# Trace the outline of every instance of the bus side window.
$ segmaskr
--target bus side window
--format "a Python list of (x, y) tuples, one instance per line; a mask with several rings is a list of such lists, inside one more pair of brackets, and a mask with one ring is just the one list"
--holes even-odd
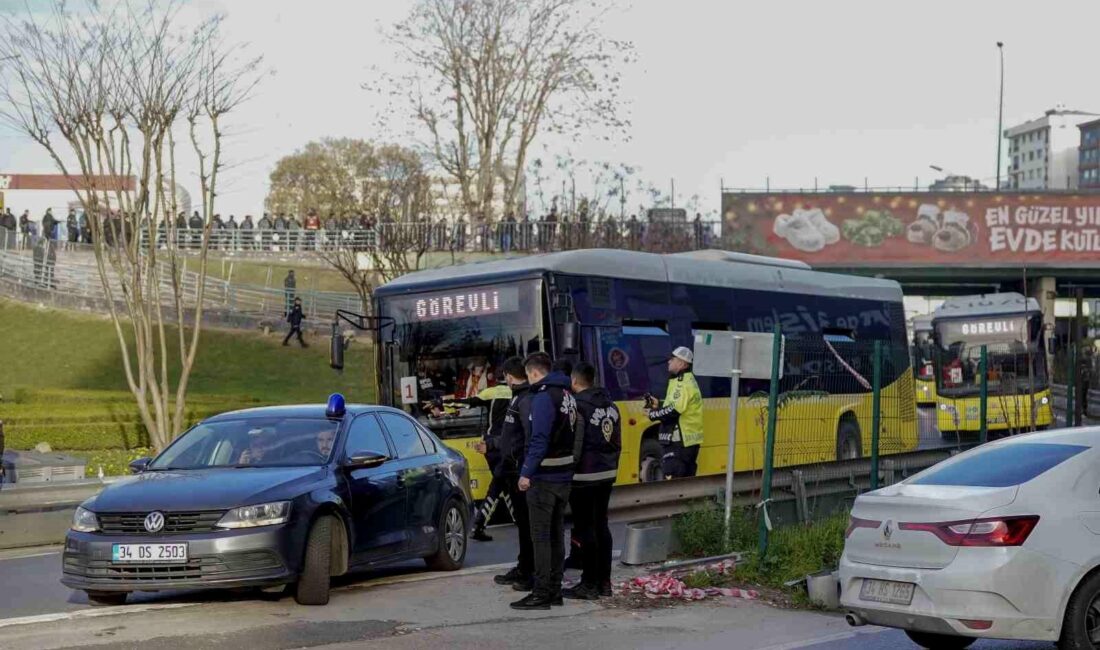
[[(668, 381), (667, 363), (673, 346), (665, 324), (656, 322), (637, 323), (622, 325), (622, 334), (630, 355), (640, 357), (641, 364), (630, 363), (634, 370), (631, 374), (631, 385), (628, 393), (635, 398), (647, 392), (660, 397), (664, 395)], [(644, 366), (644, 377), (640, 375)]]

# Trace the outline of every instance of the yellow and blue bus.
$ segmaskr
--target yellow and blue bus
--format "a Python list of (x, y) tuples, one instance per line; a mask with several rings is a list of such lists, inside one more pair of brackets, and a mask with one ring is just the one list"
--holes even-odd
[[(556, 359), (588, 360), (599, 370), (599, 383), (609, 391), (623, 414), (623, 448), (618, 479), (619, 484), (661, 479), (657, 427), (644, 415), (642, 395), (664, 395), (668, 379), (666, 361), (675, 346), (692, 346), (694, 330), (772, 331), (777, 322), (789, 343), (829, 338), (832, 357), (811, 362), (787, 361), (781, 390), (796, 392), (826, 366), (870, 374), (870, 358), (842, 360), (846, 342), (883, 341), (892, 354), (883, 367), (884, 403), (896, 405), (900, 418), (882, 433), (882, 450), (907, 451), (917, 446), (916, 416), (901, 287), (894, 281), (819, 272), (800, 262), (717, 251), (665, 255), (613, 250), (591, 249), (476, 263), (411, 273), (375, 289), (375, 314), (395, 323), (378, 334), (380, 402), (404, 408), (470, 460), (474, 498), (483, 498), (490, 478), (486, 463), (473, 447), (488, 426), (488, 414), (478, 407), (437, 417), (425, 410), (426, 403), (471, 395), (499, 381), (498, 370), (506, 358), (544, 350)], [(871, 392), (861, 378), (846, 380), (781, 406), (776, 452), (777, 467), (870, 455)], [(698, 459), (699, 475), (725, 472), (730, 390), (729, 378), (698, 377), (704, 400), (705, 439)], [(759, 393), (769, 382), (744, 381), (741, 387), (736, 472), (762, 468), (765, 419), (760, 417)]]
[(1054, 421), (1043, 334), (1042, 314), (1037, 300), (1013, 292), (948, 298), (933, 314), (932, 322), (937, 390), (937, 426), (942, 433), (975, 433), (980, 430), (981, 348), (986, 347), (987, 367), (987, 430), (994, 433), (1015, 433), (1048, 428)]
[(912, 356), (913, 370), (915, 381), (915, 400), (917, 405), (927, 406), (936, 404), (936, 384), (933, 357), (932, 329), (932, 319), (930, 315), (914, 317), (913, 322), (913, 335)]

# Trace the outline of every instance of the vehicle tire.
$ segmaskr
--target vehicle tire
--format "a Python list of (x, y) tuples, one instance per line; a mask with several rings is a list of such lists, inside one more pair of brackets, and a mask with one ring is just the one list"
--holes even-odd
[(862, 457), (862, 445), (861, 434), (858, 423), (854, 419), (846, 418), (841, 418), (837, 431), (836, 454), (836, 460), (850, 460), (857, 459)]
[(314, 522), (308, 534), (302, 570), (294, 589), (296, 602), (301, 605), (326, 605), (329, 601), (332, 560), (331, 553), (332, 546), (333, 516), (324, 514)]
[(128, 596), (130, 592), (111, 592), (85, 591), (90, 603), (101, 606), (117, 606), (125, 604)]
[(923, 632), (911, 631), (905, 630), (905, 633), (914, 643), (929, 650), (964, 650), (974, 643), (976, 639), (968, 637)]
[(464, 563), (468, 544), (468, 535), (467, 514), (459, 502), (455, 500), (449, 500), (443, 509), (439, 525), (437, 529), (438, 537), (438, 544), (436, 552), (432, 555), (425, 558), (425, 562), (430, 569), (438, 571), (453, 571), (461, 569)]
[(1089, 638), (1100, 629), (1100, 573), (1092, 573), (1076, 589), (1068, 602), (1063, 620), (1061, 636), (1057, 646), (1061, 650), (1092, 650), (1095, 646)]
[(653, 438), (643, 439), (639, 454), (639, 482), (656, 482), (663, 481), (665, 477), (661, 466), (662, 450), (659, 441)]

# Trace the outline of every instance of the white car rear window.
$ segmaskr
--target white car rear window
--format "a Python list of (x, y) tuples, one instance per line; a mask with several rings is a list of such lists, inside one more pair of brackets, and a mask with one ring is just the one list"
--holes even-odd
[(1006, 487), (1020, 485), (1029, 481), (1069, 459), (1089, 449), (1089, 447), (1077, 445), (1038, 443), (1021, 443), (993, 447), (937, 469), (936, 467), (912, 482), (921, 485), (964, 486), (977, 487)]

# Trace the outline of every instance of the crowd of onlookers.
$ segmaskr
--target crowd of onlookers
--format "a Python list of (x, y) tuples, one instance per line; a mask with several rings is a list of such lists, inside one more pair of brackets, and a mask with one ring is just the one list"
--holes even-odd
[[(314, 211), (300, 219), (295, 215), (265, 213), (258, 219), (214, 216), (211, 223), (209, 247), (215, 250), (260, 251), (295, 251), (332, 250), (341, 247), (362, 250), (393, 246), (422, 251), (539, 252), (595, 247), (664, 251), (698, 249), (712, 246), (719, 234), (716, 222), (704, 221), (698, 213), (693, 221), (649, 222), (635, 216), (591, 219), (584, 215), (558, 215), (554, 210), (538, 218), (509, 215), (496, 222), (475, 221), (460, 217), (456, 219), (409, 218), (398, 221), (386, 216), (379, 218), (361, 214), (329, 215), (323, 218)], [(55, 217), (51, 208), (37, 221), (26, 210), (17, 219), (9, 208), (0, 215), (0, 248), (17, 246), (28, 248), (39, 238), (71, 244), (91, 244), (97, 231), (108, 241), (127, 241), (131, 235), (132, 221), (112, 212), (98, 229), (93, 229), (84, 213), (71, 209), (64, 218)], [(204, 221), (197, 211), (189, 217), (181, 213), (170, 223), (160, 222), (154, 232), (141, 232), (142, 237), (153, 235), (162, 246), (170, 242), (183, 248), (198, 249), (202, 244)]]

